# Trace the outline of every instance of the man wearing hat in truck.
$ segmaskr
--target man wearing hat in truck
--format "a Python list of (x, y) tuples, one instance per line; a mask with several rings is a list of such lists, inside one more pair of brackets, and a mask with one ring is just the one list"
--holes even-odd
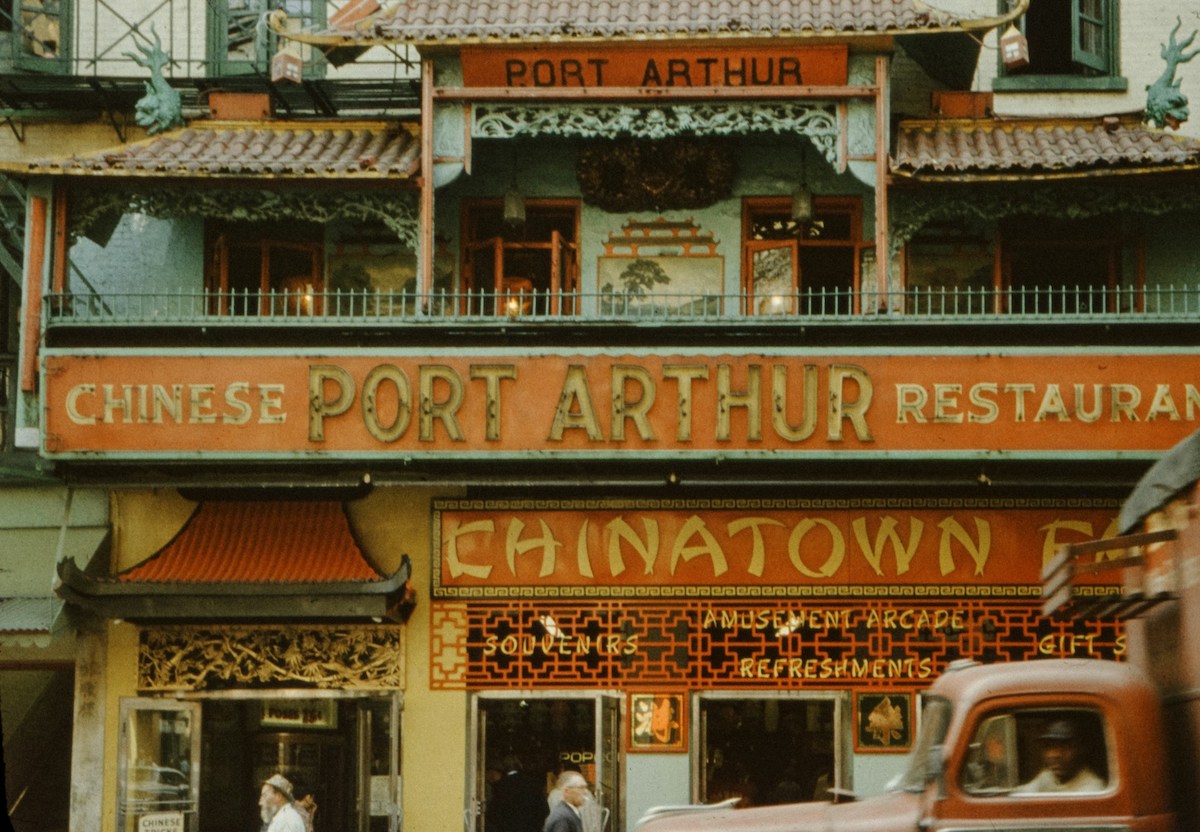
[(265, 832), (306, 832), (305, 821), (293, 805), (293, 787), (290, 781), (281, 774), (277, 773), (267, 779), (263, 784), (258, 803), (262, 820), (264, 824)]
[(1043, 768), (1033, 779), (1014, 790), (1014, 793), (1096, 792), (1104, 790), (1105, 781), (1084, 763), (1082, 743), (1078, 727), (1071, 720), (1059, 719), (1049, 723), (1041, 735)]

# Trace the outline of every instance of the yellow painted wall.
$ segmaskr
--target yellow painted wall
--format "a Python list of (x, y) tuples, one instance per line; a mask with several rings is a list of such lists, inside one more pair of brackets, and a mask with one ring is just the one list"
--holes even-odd
[(377, 489), (369, 496), (348, 506), (352, 525), (364, 550), (379, 561), (375, 565), (388, 574), (398, 567), (401, 554), (408, 553), (413, 563), (412, 585), (417, 593), (417, 604), (406, 626), (406, 678), (401, 752), (403, 827), (406, 832), (462, 832), (467, 748), (467, 696), (465, 691), (430, 691), (430, 627), (432, 607), (430, 597), (432, 558), (432, 498), (462, 496), (461, 492), (408, 488)]
[(119, 572), (138, 564), (161, 549), (179, 532), (196, 507), (196, 503), (184, 499), (174, 489), (152, 489), (154, 490), (115, 491), (111, 501), (112, 543), (112, 572)]
[(105, 672), (106, 700), (103, 788), (104, 802), (102, 810), (102, 832), (116, 832), (116, 802), (118, 786), (118, 762), (120, 727), (120, 704), (122, 697), (137, 697), (136, 680), (136, 670), (138, 631), (135, 626), (125, 623), (110, 623), (108, 627), (107, 664)]

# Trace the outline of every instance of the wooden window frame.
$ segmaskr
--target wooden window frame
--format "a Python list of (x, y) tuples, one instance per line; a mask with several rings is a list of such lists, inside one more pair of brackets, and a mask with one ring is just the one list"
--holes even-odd
[[(581, 202), (577, 199), (551, 198), (526, 199), (526, 227), (531, 216), (541, 212), (571, 212), (571, 239), (554, 229), (546, 240), (519, 240), (500, 234), (484, 238), (477, 237), (484, 212), (498, 212), (503, 210), (503, 199), (484, 198), (464, 200), (461, 210), (461, 249), (463, 304), (470, 305), (470, 294), (479, 293), (493, 298), (494, 314), (510, 316), (533, 312), (535, 294), (542, 291), (546, 296), (545, 312), (551, 315), (572, 314), (577, 310), (574, 298), (580, 284), (579, 242), (581, 231)], [(505, 274), (505, 258), (507, 254), (520, 252), (549, 252), (549, 286), (540, 290), (522, 276)], [(492, 252), (492, 275), (476, 274), (476, 253), (485, 250)]]
[[(747, 315), (754, 315), (755, 298), (753, 290), (753, 255), (767, 249), (779, 247), (790, 240), (794, 244), (792, 289), (794, 297), (804, 289), (804, 279), (800, 269), (804, 251), (825, 248), (852, 249), (852, 272), (850, 289), (853, 300), (852, 314), (861, 314), (862, 251), (874, 248), (874, 241), (863, 241), (863, 200), (853, 196), (813, 196), (813, 217), (823, 214), (846, 214), (849, 218), (849, 230), (846, 239), (807, 239), (801, 236), (762, 240), (752, 240), (754, 222), (758, 216), (790, 212), (792, 201), (790, 196), (772, 196), (768, 197), (747, 197), (743, 199), (742, 214), (742, 250), (740, 287)], [(802, 310), (792, 309), (790, 314), (803, 314)]]

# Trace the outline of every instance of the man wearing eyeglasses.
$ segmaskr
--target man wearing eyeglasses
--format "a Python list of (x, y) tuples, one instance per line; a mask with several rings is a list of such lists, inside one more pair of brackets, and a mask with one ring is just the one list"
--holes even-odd
[(545, 821), (542, 832), (583, 832), (581, 809), (591, 798), (587, 782), (578, 771), (565, 771), (560, 775), (556, 785), (563, 795), (562, 801), (556, 804)]

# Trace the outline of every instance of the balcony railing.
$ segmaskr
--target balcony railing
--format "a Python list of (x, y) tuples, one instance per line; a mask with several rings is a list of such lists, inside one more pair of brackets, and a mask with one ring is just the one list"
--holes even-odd
[(437, 293), (424, 297), (402, 292), (340, 291), (312, 292), (237, 292), (181, 291), (169, 293), (48, 294), (44, 306), (47, 326), (107, 326), (113, 324), (159, 326), (210, 325), (260, 327), (266, 324), (311, 326), (357, 324), (365, 326), (425, 324), (580, 321), (646, 323), (747, 322), (784, 324), (798, 319), (848, 323), (899, 320), (1006, 322), (1074, 319), (1200, 321), (1200, 285), (1118, 289), (1066, 286), (992, 290), (936, 288), (915, 288), (887, 293), (824, 289), (764, 297), (723, 294), (633, 294), (533, 291)]

